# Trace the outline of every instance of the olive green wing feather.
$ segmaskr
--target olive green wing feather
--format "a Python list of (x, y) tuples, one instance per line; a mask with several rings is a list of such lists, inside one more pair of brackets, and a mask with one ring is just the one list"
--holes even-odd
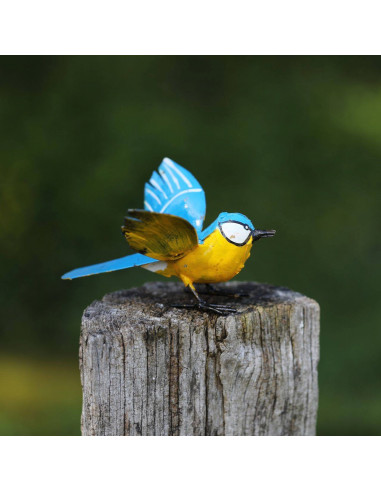
[(176, 260), (181, 258), (198, 246), (198, 238), (195, 228), (186, 220), (180, 217), (172, 215), (141, 210), (128, 210), (128, 215), (125, 219), (125, 223), (122, 227), (122, 231), (127, 241), (132, 248), (140, 253), (159, 260)]

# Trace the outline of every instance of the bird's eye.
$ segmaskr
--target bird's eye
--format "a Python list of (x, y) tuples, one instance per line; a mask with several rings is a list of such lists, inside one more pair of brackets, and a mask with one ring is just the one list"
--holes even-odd
[(247, 243), (250, 237), (251, 233), (250, 228), (246, 225), (239, 222), (229, 221), (219, 225), (221, 233), (229, 242), (234, 244), (238, 246), (241, 246)]

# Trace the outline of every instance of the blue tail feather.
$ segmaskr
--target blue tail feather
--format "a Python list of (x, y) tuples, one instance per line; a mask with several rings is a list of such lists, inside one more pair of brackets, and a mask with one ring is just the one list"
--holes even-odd
[(157, 260), (137, 253), (131, 255), (105, 262), (89, 266), (78, 268), (71, 271), (65, 274), (60, 278), (65, 279), (72, 279), (80, 277), (88, 276), (101, 273), (105, 273), (113, 271), (120, 270), (143, 265), (159, 261)]

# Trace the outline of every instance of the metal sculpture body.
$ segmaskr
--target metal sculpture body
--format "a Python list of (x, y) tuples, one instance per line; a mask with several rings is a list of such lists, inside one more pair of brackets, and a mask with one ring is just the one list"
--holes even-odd
[(144, 210), (129, 210), (122, 231), (128, 243), (138, 253), (114, 260), (73, 270), (65, 274), (62, 279), (71, 279), (138, 266), (167, 277), (176, 276), (182, 280), (185, 286), (189, 287), (197, 300), (197, 305), (191, 304), (179, 306), (189, 308), (196, 307), (222, 314), (227, 314), (237, 311), (232, 307), (216, 304), (208, 304), (198, 295), (194, 283), (211, 284), (230, 280), (241, 271), (250, 254), (253, 242), (261, 238), (274, 236), (275, 230), (257, 230), (247, 217), (239, 213), (221, 213), (210, 226), (202, 230), (206, 209), (205, 194), (201, 186), (191, 173), (170, 159), (164, 158), (157, 172), (153, 173), (149, 182), (145, 184), (144, 203)]

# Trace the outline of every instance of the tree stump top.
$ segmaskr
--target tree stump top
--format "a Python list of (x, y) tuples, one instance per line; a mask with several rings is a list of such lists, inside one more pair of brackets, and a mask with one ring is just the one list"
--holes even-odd
[[(123, 310), (127, 316), (132, 315), (136, 318), (141, 314), (142, 318), (159, 317), (168, 317), (186, 322), (195, 322), (199, 317), (220, 316), (194, 309), (174, 308), (171, 304), (188, 304), (196, 301), (180, 282), (149, 282), (140, 287), (117, 291), (105, 295), (101, 301), (94, 301), (84, 312), (84, 317), (94, 317), (101, 316), (106, 313), (111, 314), (113, 309)], [(317, 302), (299, 293), (284, 287), (254, 282), (246, 282), (235, 281), (213, 285), (227, 293), (244, 293), (244, 297), (234, 298), (211, 294), (206, 291), (204, 286), (198, 287), (198, 291), (202, 297), (212, 303), (223, 304), (236, 308), (238, 312), (229, 316), (237, 316), (249, 312), (258, 307), (268, 307), (280, 304), (312, 304), (318, 307)]]

